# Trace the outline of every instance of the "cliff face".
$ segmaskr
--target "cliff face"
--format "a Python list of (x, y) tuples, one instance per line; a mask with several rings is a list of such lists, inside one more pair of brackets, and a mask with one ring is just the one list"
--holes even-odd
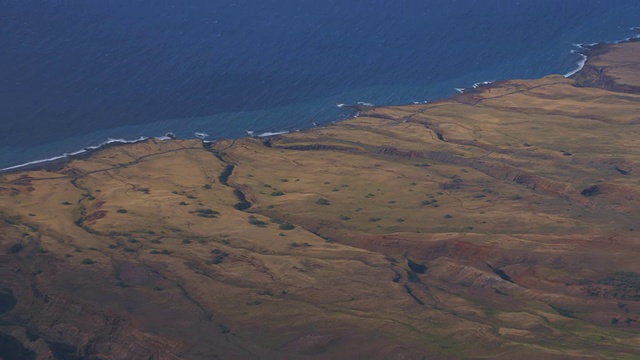
[(326, 127), (264, 139), (246, 138), (204, 145), (196, 140), (149, 141), (104, 149), (52, 169), (8, 173), (0, 175), (0, 356), (7, 359), (148, 359), (359, 358), (615, 358), (640, 356), (640, 274), (638, 270), (640, 207), (638, 185), (640, 102), (640, 69), (635, 61), (640, 43), (627, 43), (604, 47), (573, 80), (556, 75), (529, 81), (506, 81), (430, 104), (360, 109), (358, 117)]
[(615, 44), (602, 44), (591, 47), (587, 52), (589, 58), (583, 69), (572, 77), (576, 81), (576, 85), (587, 87), (595, 87), (618, 92), (633, 93), (637, 94), (640, 93), (640, 86), (638, 86), (640, 78), (640, 64), (637, 63), (640, 56), (640, 50), (637, 45), (637, 40), (631, 43)]

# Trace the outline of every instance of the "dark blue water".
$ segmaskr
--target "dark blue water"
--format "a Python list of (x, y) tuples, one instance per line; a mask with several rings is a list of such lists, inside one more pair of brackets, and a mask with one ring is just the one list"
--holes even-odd
[(24, 0), (0, 0), (0, 168), (53, 156), (101, 143), (110, 138), (136, 139), (141, 136), (159, 136), (171, 131), (182, 137), (194, 137), (194, 131), (208, 133), (210, 138), (237, 137), (249, 130), (259, 133), (309, 127), (313, 122), (326, 123), (349, 115), (335, 105), (345, 103), (401, 104), (442, 98), (480, 81), (514, 78), (530, 78), (572, 71), (580, 57), (571, 53), (572, 44), (610, 41), (637, 35), (628, 28), (640, 25), (640, 2), (635, 0), (601, 1), (395, 0), (237, 0), (233, 1), (87, 0), (66, 1)]

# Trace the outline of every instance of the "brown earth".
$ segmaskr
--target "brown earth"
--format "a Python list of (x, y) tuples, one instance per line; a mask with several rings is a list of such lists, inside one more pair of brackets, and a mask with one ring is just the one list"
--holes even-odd
[(376, 358), (393, 359), (567, 359), (640, 358), (640, 168), (640, 42), (597, 47), (583, 71), (570, 80), (556, 75), (536, 80), (510, 80), (429, 104), (361, 109), (356, 118), (316, 129), (264, 139), (248, 138), (221, 141), (207, 147), (197, 140), (154, 140), (107, 148), (50, 168), (0, 174), (0, 356), (9, 359), (297, 359), (301, 358), (334, 359)]

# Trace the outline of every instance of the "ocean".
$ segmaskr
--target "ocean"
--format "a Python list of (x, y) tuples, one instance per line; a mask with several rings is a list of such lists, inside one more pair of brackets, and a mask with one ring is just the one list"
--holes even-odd
[(178, 137), (195, 138), (196, 134), (209, 140), (309, 128), (315, 123), (325, 124), (352, 116), (348, 109), (337, 105), (361, 103), (387, 105), (431, 101), (454, 94), (457, 88), (468, 88), (479, 82), (518, 78), (534, 78), (554, 73), (565, 74), (575, 70), (581, 60), (576, 44), (607, 42), (637, 36), (640, 23), (640, 3), (636, 0), (519, 0), (323, 0), (236, 0), (232, 1), (92, 0), (0, 0), (0, 169), (72, 153), (116, 139), (129, 140), (175, 133)]

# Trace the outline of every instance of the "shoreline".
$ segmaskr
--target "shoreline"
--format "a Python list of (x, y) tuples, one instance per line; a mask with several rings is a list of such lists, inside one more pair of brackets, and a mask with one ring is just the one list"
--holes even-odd
[[(185, 140), (194, 140), (199, 139), (204, 143), (214, 143), (219, 140), (207, 140), (197, 135), (193, 138), (177, 138), (171, 132), (163, 136), (142, 136), (135, 140), (117, 139), (108, 139), (100, 144), (83, 148), (76, 151), (55, 156), (49, 158), (36, 160), (0, 169), (0, 175), (25, 171), (43, 170), (48, 171), (59, 168), (70, 161), (87, 157), (99, 150), (111, 147), (137, 143), (153, 139), (164, 141), (176, 139)], [(566, 78), (573, 79), (584, 69), (588, 62), (590, 57), (605, 51), (607, 46), (629, 42), (640, 42), (640, 34), (615, 41), (584, 44), (574, 44), (575, 49), (569, 51), (582, 57), (577, 63), (577, 68), (562, 75)], [(508, 80), (494, 80), (477, 82), (466, 88), (453, 88), (459, 93), (454, 93), (445, 98), (435, 99), (430, 101), (418, 102), (423, 104), (450, 99), (462, 94), (469, 94), (495, 86)], [(337, 104), (338, 108), (346, 108), (355, 111), (353, 115), (343, 119), (330, 122), (342, 121), (357, 117), (362, 107), (385, 107), (385, 105), (378, 105), (362, 102), (354, 104)], [(269, 131), (256, 135), (251, 130), (246, 130), (247, 137), (268, 137), (312, 129), (312, 127), (308, 128), (285, 131)], [(416, 102), (412, 102), (394, 106), (416, 105)], [(628, 29), (640, 32), (640, 26)]]

